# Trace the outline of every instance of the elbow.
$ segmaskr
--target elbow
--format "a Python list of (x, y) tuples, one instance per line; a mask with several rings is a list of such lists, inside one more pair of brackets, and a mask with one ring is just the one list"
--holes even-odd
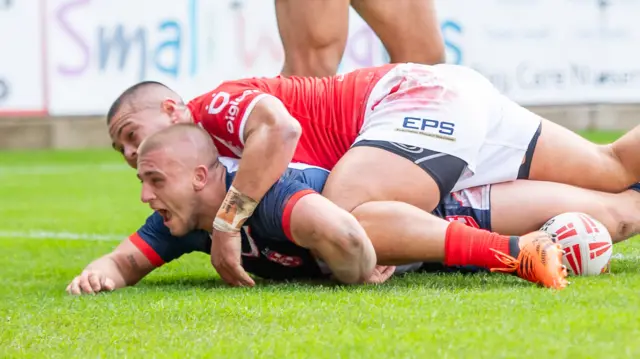
[(302, 134), (302, 130), (301, 126), (298, 121), (293, 118), (294, 117), (290, 117), (285, 121), (278, 121), (274, 127), (274, 131), (279, 135), (275, 136), (275, 137), (280, 139), (285, 145), (289, 145), (295, 148)]
[(346, 272), (341, 281), (346, 284), (363, 284), (371, 275), (375, 266), (375, 260), (371, 261), (372, 256), (368, 255), (366, 250), (365, 241), (368, 241), (368, 238), (360, 236), (355, 233), (349, 233), (347, 239), (343, 241), (343, 250), (356, 260), (352, 272)]
[(334, 238), (334, 246), (338, 251), (342, 253), (346, 264), (343, 270), (335, 271), (334, 274), (338, 280), (346, 284), (360, 284), (365, 282), (372, 274), (376, 264), (376, 255), (372, 244), (365, 231), (353, 217), (350, 217), (340, 234)]

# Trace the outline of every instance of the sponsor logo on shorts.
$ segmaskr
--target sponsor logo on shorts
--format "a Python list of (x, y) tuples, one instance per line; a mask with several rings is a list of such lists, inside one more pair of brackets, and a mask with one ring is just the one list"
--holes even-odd
[(403, 120), (402, 128), (397, 128), (396, 131), (412, 133), (450, 141), (456, 141), (456, 137), (454, 136), (455, 130), (455, 124), (450, 122), (439, 121), (431, 119), (412, 117), (405, 117)]
[(415, 154), (419, 154), (423, 152), (424, 150), (423, 148), (415, 146), (403, 144), (401, 143), (389, 142), (389, 143), (398, 148), (409, 153)]

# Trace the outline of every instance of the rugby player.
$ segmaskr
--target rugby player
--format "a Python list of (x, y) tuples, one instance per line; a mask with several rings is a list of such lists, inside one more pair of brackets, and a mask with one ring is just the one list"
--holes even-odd
[(299, 76), (322, 77), (335, 75), (345, 50), (348, 33), (349, 6), (351, 5), (380, 38), (389, 55), (391, 63), (411, 62), (415, 63), (434, 64), (444, 62), (445, 58), (444, 44), (437, 17), (433, 0), (313, 0), (275, 0), (275, 7), (278, 27), (285, 54), (285, 61), (282, 71), (283, 76)]
[[(638, 220), (640, 194), (613, 195), (584, 190), (558, 184), (526, 181), (518, 181), (513, 183), (495, 185), (490, 199), (490, 187), (486, 186), (458, 192), (448, 196), (435, 213), (452, 221), (463, 221), (471, 226), (485, 228), (508, 229), (518, 233), (538, 228), (549, 218), (564, 211), (583, 210), (601, 220), (611, 230), (615, 242), (630, 236), (640, 227), (627, 226), (625, 230), (620, 224)], [(327, 268), (310, 256), (308, 252), (287, 240), (286, 221), (293, 228), (309, 221), (296, 203), (302, 195), (320, 191), (328, 174), (325, 170), (301, 164), (291, 165), (284, 177), (273, 186), (242, 233), (243, 263), (248, 271), (263, 278), (284, 279), (307, 278), (327, 278)], [(76, 294), (131, 285), (155, 268), (184, 254), (194, 251), (208, 252), (211, 243), (207, 231), (195, 230), (181, 238), (171, 235), (170, 230), (164, 223), (166, 217), (171, 222), (173, 215), (166, 209), (161, 209), (150, 217), (147, 223), (111, 253), (95, 261), (69, 285), (68, 290)], [(229, 185), (237, 167), (237, 161), (221, 159), (225, 164), (225, 187)], [(166, 187), (168, 193), (175, 189), (176, 176), (165, 170), (165, 183), (154, 184), (154, 179), (149, 180), (153, 186)], [(386, 255), (378, 242), (378, 257), (386, 261), (404, 262), (393, 249)], [(197, 153), (211, 153), (206, 150), (200, 149), (194, 153), (183, 147), (178, 151), (190, 158), (198, 157)], [(388, 271), (381, 271), (368, 281), (372, 283), (384, 278)], [(507, 204), (522, 204), (529, 211), (517, 212)], [(429, 257), (428, 251), (438, 252), (427, 247), (417, 251)], [(330, 211), (324, 211), (325, 220), (333, 220)], [(531, 190), (539, 192), (539, 197), (526, 196)], [(214, 206), (219, 205), (224, 191), (219, 191), (217, 202)], [(181, 234), (185, 229), (176, 229), (173, 222), (174, 233)], [(307, 213), (316, 213), (320, 208), (313, 208)], [(494, 216), (490, 214), (491, 202), (494, 208)], [(432, 254), (433, 259), (438, 260), (438, 254)], [(301, 202), (304, 207), (314, 205)], [(166, 144), (172, 141), (162, 140)], [(419, 222), (407, 224), (412, 226)]]
[[(227, 82), (185, 105), (175, 92), (158, 83), (145, 82), (128, 89), (115, 101), (108, 114), (109, 131), (115, 148), (121, 151), (130, 165), (135, 166), (137, 146), (144, 137), (172, 123), (191, 122), (198, 124), (209, 132), (222, 156), (241, 158), (239, 171), (216, 218), (213, 240), (212, 263), (223, 279), (232, 285), (252, 285), (252, 281), (242, 269), (237, 251), (240, 228), (269, 188), (285, 170), (289, 162), (301, 162), (332, 170), (322, 195), (350, 213), (368, 203), (392, 200), (407, 203), (429, 212), (450, 192), (471, 187), (519, 179), (545, 180), (608, 192), (620, 192), (640, 180), (640, 125), (611, 145), (597, 145), (558, 125), (539, 117), (501, 95), (489, 81), (473, 70), (462, 66), (401, 64), (361, 69), (347, 74), (328, 78), (255, 78)], [(469, 228), (462, 226), (449, 226), (445, 232), (434, 230), (433, 235), (439, 237), (470, 237)], [(390, 202), (369, 205), (368, 211), (377, 211), (379, 218), (397, 215)], [(398, 228), (397, 237), (407, 237), (404, 228)], [(446, 228), (444, 220), (438, 228)]]

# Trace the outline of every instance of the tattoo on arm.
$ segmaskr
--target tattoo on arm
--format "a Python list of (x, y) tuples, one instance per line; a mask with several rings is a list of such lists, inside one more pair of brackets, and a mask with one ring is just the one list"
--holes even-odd
[(140, 270), (140, 267), (133, 254), (129, 254), (131, 255), (127, 255), (127, 259), (134, 270)]
[[(117, 268), (122, 278), (127, 286), (133, 285), (138, 280), (133, 280), (131, 277), (129, 270), (125, 270), (126, 264), (120, 260), (115, 259), (110, 256), (109, 258), (114, 264)], [(126, 255), (126, 259), (130, 266), (132, 271), (136, 272), (141, 270), (140, 266), (133, 254), (128, 254), (130, 255)]]

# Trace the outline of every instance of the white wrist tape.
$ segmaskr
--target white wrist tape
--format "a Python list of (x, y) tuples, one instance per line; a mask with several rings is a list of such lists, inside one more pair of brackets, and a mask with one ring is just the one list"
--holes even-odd
[(242, 226), (253, 213), (257, 206), (258, 202), (243, 194), (232, 186), (225, 197), (213, 223), (213, 228), (218, 231), (227, 232), (239, 232)]

